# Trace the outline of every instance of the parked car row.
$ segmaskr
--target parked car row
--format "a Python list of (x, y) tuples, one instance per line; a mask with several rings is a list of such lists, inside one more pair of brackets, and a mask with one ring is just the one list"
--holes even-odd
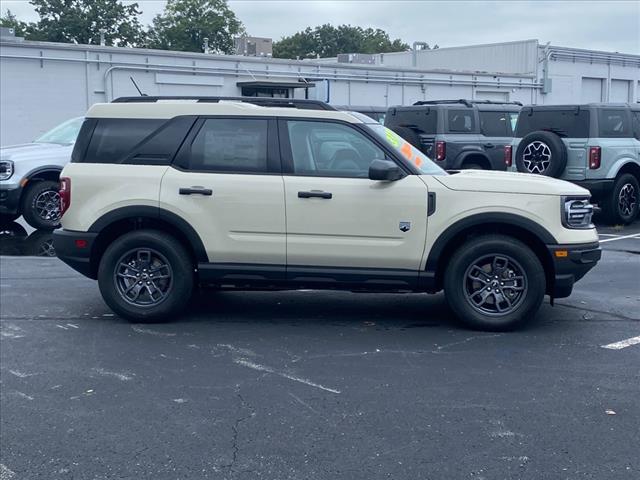
[[(446, 170), (478, 169), (489, 170), (508, 170), (549, 176), (573, 182), (588, 189), (594, 202), (601, 208), (605, 221), (614, 224), (628, 224), (638, 217), (640, 208), (640, 105), (614, 104), (563, 105), (555, 106), (523, 106), (516, 102), (457, 100), (421, 101), (409, 106), (393, 106), (386, 111), (376, 107), (331, 106), (322, 102), (310, 100), (251, 97), (143, 97), (119, 97), (113, 103), (132, 103), (185, 100), (201, 103), (215, 103), (229, 101), (249, 103), (264, 106), (319, 110), (349, 110), (361, 113), (390, 128)], [(23, 215), (27, 223), (37, 229), (51, 230), (59, 226), (60, 218), (58, 186), (60, 172), (69, 159), (83, 119), (79, 117), (67, 121), (28, 144), (4, 147), (0, 151), (0, 223), (7, 223)]]

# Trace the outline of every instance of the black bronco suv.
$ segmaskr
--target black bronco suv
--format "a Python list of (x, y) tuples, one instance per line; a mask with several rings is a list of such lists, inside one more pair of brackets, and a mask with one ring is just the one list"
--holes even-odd
[(419, 101), (410, 106), (390, 107), (385, 118), (385, 125), (434, 160), (443, 168), (449, 170), (470, 169), (505, 170), (507, 166), (506, 161), (511, 154), (505, 147), (510, 145), (521, 104), (516, 102), (474, 101), (461, 99), (451, 100)]

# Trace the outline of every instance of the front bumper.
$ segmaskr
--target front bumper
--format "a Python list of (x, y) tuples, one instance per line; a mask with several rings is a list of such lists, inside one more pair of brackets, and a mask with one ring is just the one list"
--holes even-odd
[(552, 298), (563, 298), (567, 297), (571, 294), (574, 283), (581, 279), (588, 271), (594, 267), (601, 258), (602, 252), (598, 242), (593, 243), (570, 245), (549, 245), (547, 246), (554, 264), (554, 281), (549, 292)]
[(58, 258), (78, 272), (92, 279), (96, 279), (96, 273), (92, 267), (91, 262), (91, 253), (97, 233), (71, 231), (60, 229), (53, 232), (53, 242), (55, 251)]
[(23, 189), (20, 185), (0, 185), (0, 213), (5, 214), (15, 214), (19, 213), (20, 202)]

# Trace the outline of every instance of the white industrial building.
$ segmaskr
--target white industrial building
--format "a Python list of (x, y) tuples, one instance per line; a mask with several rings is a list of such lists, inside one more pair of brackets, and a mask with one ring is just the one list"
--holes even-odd
[(341, 55), (339, 59), (287, 60), (264, 57), (232, 56), (113, 47), (25, 41), (9, 35), (0, 37), (0, 144), (5, 145), (28, 141), (68, 118), (80, 116), (94, 103), (138, 94), (130, 76), (147, 95), (274, 96), (319, 99), (337, 105), (388, 107), (392, 105), (410, 104), (418, 100), (462, 98), (519, 101), (525, 104), (552, 104), (599, 101), (640, 102), (640, 55), (590, 51), (539, 44), (536, 40), (497, 44), (380, 54), (371, 56)]

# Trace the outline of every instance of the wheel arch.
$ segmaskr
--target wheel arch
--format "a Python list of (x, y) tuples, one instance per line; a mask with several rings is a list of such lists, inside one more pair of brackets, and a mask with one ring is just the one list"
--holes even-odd
[(478, 151), (469, 151), (462, 153), (456, 163), (461, 167), (468, 163), (478, 164), (487, 170), (493, 170), (493, 167), (489, 158), (484, 152)]
[(198, 262), (208, 262), (208, 257), (202, 240), (194, 228), (187, 222), (174, 213), (159, 208), (147, 206), (133, 206), (131, 207), (123, 207), (109, 212), (101, 217), (92, 224), (88, 231), (98, 234), (92, 246), (90, 271), (93, 278), (97, 277), (98, 266), (104, 253), (113, 240), (122, 235), (131, 231), (146, 229), (152, 229), (162, 231), (174, 237), (186, 247), (196, 266)]
[(62, 167), (58, 166), (44, 166), (36, 169), (28, 173), (25, 177), (28, 181), (27, 186), (31, 182), (45, 180), (55, 181), (59, 181), (60, 174), (62, 171)]
[(428, 283), (432, 286), (432, 290), (437, 291), (443, 288), (444, 273), (448, 260), (458, 247), (470, 238), (488, 233), (501, 234), (514, 237), (529, 246), (539, 259), (545, 271), (546, 280), (548, 293), (553, 286), (555, 272), (553, 260), (546, 246), (557, 244), (556, 240), (548, 230), (533, 221), (519, 215), (507, 213), (483, 213), (470, 216), (460, 220), (449, 227), (437, 238), (429, 252), (425, 267), (425, 275)]
[(626, 173), (631, 173), (640, 183), (640, 164), (631, 159), (628, 158), (619, 160), (611, 169), (608, 177), (615, 178)]

